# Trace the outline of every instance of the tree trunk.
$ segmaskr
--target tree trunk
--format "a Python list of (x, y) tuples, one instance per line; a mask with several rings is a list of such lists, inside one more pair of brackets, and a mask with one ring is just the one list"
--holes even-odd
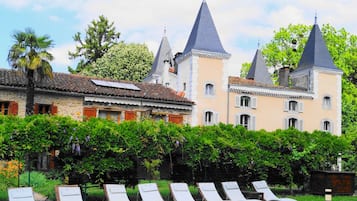
[(34, 70), (27, 69), (27, 82), (28, 80), (26, 91), (26, 116), (32, 115), (34, 111), (33, 105), (34, 107), (34, 93), (35, 87), (34, 74)]

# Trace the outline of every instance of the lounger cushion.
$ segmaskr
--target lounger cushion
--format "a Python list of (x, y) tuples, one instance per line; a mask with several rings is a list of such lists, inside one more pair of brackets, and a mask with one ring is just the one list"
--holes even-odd
[(63, 188), (62, 190), (61, 188), (61, 192), (60, 190), (62, 196), (76, 196), (81, 195), (80, 189), (78, 188)]
[(125, 187), (123, 186), (115, 186), (117, 187), (112, 187), (109, 189), (110, 193), (115, 194), (122, 193), (126, 193)]
[(11, 198), (13, 199), (17, 199), (32, 198), (33, 196), (33, 192), (31, 187), (25, 187), (23, 188), (19, 188), (9, 189), (10, 195)]
[(235, 184), (237, 183), (230, 182), (226, 182), (223, 184), (226, 189), (228, 190), (239, 189), (239, 187)]
[(212, 185), (201, 185), (200, 187), (202, 191), (216, 191), (215, 187)]
[(157, 185), (143, 185), (142, 188), (143, 191), (146, 192), (157, 191), (158, 190), (156, 186)]
[(187, 191), (188, 189), (187, 185), (179, 183), (177, 185), (176, 183), (173, 187), (175, 191)]

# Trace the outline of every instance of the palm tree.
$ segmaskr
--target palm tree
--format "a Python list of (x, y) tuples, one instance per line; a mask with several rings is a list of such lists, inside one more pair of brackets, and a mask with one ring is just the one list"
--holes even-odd
[(38, 37), (32, 29), (29, 28), (24, 31), (26, 32), (19, 31), (14, 33), (13, 38), (15, 39), (15, 43), (10, 48), (7, 60), (12, 68), (21, 71), (26, 74), (27, 81), (26, 96), (26, 115), (32, 115), (34, 110), (34, 96), (36, 77), (41, 79), (47, 76), (53, 79), (52, 68), (49, 62), (54, 59), (53, 55), (46, 50), (53, 46), (53, 41), (47, 35)]

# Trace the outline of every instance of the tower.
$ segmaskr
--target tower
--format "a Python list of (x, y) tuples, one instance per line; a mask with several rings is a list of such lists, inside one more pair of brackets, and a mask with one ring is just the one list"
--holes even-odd
[(144, 83), (145, 82), (160, 84), (176, 89), (176, 76), (174, 67), (174, 59), (170, 45), (166, 36), (164, 34), (161, 41), (150, 72), (148, 76), (144, 79)]
[(200, 8), (183, 53), (176, 61), (178, 64), (178, 70), (177, 74), (178, 78), (178, 91), (184, 91), (187, 97), (196, 103), (192, 112), (192, 125), (209, 125), (221, 122), (225, 122), (227, 108), (226, 107), (227, 97), (226, 97), (228, 81), (226, 62), (230, 58), (230, 54), (226, 52), (222, 45), (212, 17), (206, 1), (203, 1)]
[(294, 72), (291, 73), (291, 77), (294, 87), (295, 87), (305, 90), (314, 94), (314, 106), (310, 109), (315, 112), (318, 118), (310, 119), (309, 125), (320, 125), (321, 130), (326, 130), (338, 135), (341, 134), (341, 99), (342, 83), (341, 79), (343, 72), (335, 66), (326, 45), (319, 27), (316, 21), (312, 29), (297, 68)]

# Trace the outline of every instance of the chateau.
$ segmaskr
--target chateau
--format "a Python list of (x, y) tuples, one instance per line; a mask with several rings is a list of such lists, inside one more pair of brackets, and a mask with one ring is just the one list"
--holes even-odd
[(235, 77), (227, 74), (227, 64), (231, 55), (223, 47), (207, 4), (204, 0), (199, 10), (184, 51), (173, 56), (168, 40), (164, 35), (150, 74), (145, 80), (145, 82), (160, 84), (178, 91), (179, 95), (183, 96), (195, 103), (192, 108), (191, 125), (212, 125), (220, 122), (244, 126), (250, 130), (258, 130), (263, 129), (270, 131), (292, 127), (305, 131), (323, 130), (337, 135), (341, 135), (341, 83), (342, 71), (335, 66), (324, 42), (319, 26), (314, 24), (297, 68), (291, 74), (289, 68), (281, 68), (279, 74), (279, 86), (274, 86), (261, 52), (257, 50), (246, 78)]
[[(297, 68), (291, 72), (289, 68), (281, 68), (279, 72), (279, 86), (274, 85), (260, 50), (257, 50), (246, 78), (233, 76), (228, 74), (227, 64), (231, 56), (224, 48), (222, 44), (206, 1), (203, 0), (184, 50), (180, 53), (173, 55), (167, 37), (163, 37), (150, 73), (142, 83), (120, 81), (87, 77), (54, 72), (54, 79), (44, 79), (36, 85), (35, 94), (35, 114), (55, 114), (72, 117), (79, 120), (94, 117), (109, 119), (119, 122), (126, 120), (137, 120), (146, 117), (182, 124), (201, 125), (213, 125), (221, 122), (236, 125), (242, 125), (250, 130), (258, 130), (263, 129), (270, 131), (292, 127), (309, 132), (320, 130), (330, 132), (336, 135), (341, 135), (341, 84), (342, 71), (335, 66), (324, 42), (319, 26), (314, 24)], [(12, 70), (0, 69), (0, 114), (25, 116), (26, 84), (26, 78), (22, 73)]]

